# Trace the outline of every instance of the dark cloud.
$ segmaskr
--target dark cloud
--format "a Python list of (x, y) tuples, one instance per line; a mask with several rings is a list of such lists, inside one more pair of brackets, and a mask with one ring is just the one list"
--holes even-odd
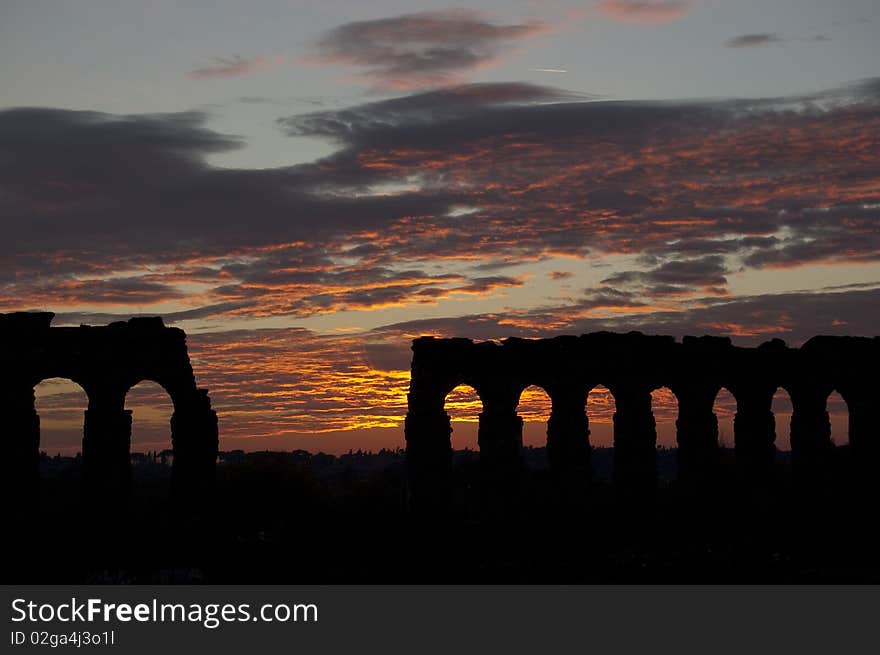
[[(241, 141), (203, 128), (204, 115), (193, 113), (150, 116), (114, 116), (92, 112), (40, 109), (19, 109), (0, 112), (0, 199), (0, 222), (7, 237), (0, 249), (12, 257), (46, 249), (53, 250), (68, 241), (72, 251), (81, 248), (108, 257), (116, 248), (105, 248), (117, 232), (125, 232), (124, 241), (171, 239), (176, 228), (185, 230), (200, 218), (193, 216), (181, 224), (178, 216), (168, 216), (169, 206), (160, 208), (165, 191), (172, 195), (202, 177), (207, 168), (203, 158), (210, 154), (233, 150), (241, 145)], [(202, 218), (202, 227), (208, 227), (206, 218)], [(206, 192), (203, 203), (211, 197)]]
[(240, 140), (203, 128), (204, 116), (196, 113), (121, 117), (97, 113), (34, 109), (0, 111), (0, 224), (6, 237), (0, 246), (8, 272), (36, 270), (50, 275), (57, 264), (58, 272), (73, 273), (133, 268), (147, 264), (176, 263), (235, 254), (238, 250), (335, 234), (423, 213), (444, 213), (449, 205), (429, 194), (326, 198), (311, 193), (307, 172), (295, 168), (239, 170), (213, 168), (205, 162), (205, 156), (239, 147)]
[[(20, 283), (14, 286), (15, 293), (39, 298), (48, 305), (94, 304), (109, 305), (138, 305), (155, 303), (185, 297), (184, 293), (172, 285), (153, 282), (141, 278), (101, 279), (73, 279), (64, 281), (54, 280), (47, 282), (36, 277), (30, 282)], [(0, 296), (0, 307), (7, 303), (16, 308), (19, 304), (14, 296), (4, 294)], [(6, 285), (0, 284), (0, 294)]]
[[(485, 271), (527, 266), (554, 256), (590, 257), (590, 267), (604, 267), (607, 255), (641, 256), (628, 271), (628, 289), (659, 296), (703, 294), (708, 287), (721, 292), (726, 270), (876, 260), (880, 249), (877, 221), (880, 202), (880, 81), (870, 80), (825, 93), (791, 98), (694, 102), (585, 102), (557, 90), (521, 84), (472, 85), (286, 118), (280, 124), (290, 134), (332, 138), (339, 146), (331, 156), (309, 164), (261, 170), (219, 169), (206, 163), (207, 156), (239, 147), (241, 140), (206, 129), (201, 114), (122, 116), (59, 110), (23, 109), (0, 111), (0, 258), (4, 307), (70, 309), (78, 299), (108, 297), (97, 280), (142, 279), (141, 302), (157, 302), (187, 293), (187, 308), (172, 313), (178, 320), (215, 315), (292, 315), (435, 301), (456, 293), (503, 293), (505, 284), (488, 284)], [(36, 274), (62, 292), (79, 284), (69, 303), (57, 303), (33, 286)], [(717, 262), (723, 256), (726, 268), (687, 276), (678, 262)]]
[(748, 48), (783, 44), (791, 42), (811, 42), (815, 43), (830, 42), (831, 38), (826, 35), (820, 34), (804, 37), (790, 36), (786, 36), (776, 33), (753, 33), (751, 34), (744, 34), (730, 39), (724, 44), (728, 47), (733, 48)]
[[(493, 109), (513, 111), (529, 106), (567, 100), (586, 99), (581, 95), (550, 87), (523, 83), (464, 84), (451, 88), (429, 91), (338, 110), (313, 112), (280, 119), (278, 124), (291, 136), (305, 136), (329, 138), (341, 143), (366, 146), (378, 142), (384, 137), (413, 138), (419, 127), (428, 127), (434, 130), (445, 123), (458, 123), (464, 119), (477, 116), (483, 118), (482, 113)], [(429, 138), (436, 139), (439, 135), (431, 134)]]
[(407, 14), (396, 17), (348, 23), (330, 30), (316, 43), (316, 59), (323, 63), (346, 64), (367, 68), (363, 76), (381, 88), (422, 88), (460, 82), (463, 74), (492, 63), (518, 40), (547, 30), (549, 26), (544, 21), (532, 20), (515, 24), (498, 24), (490, 21), (479, 12), (463, 9), (452, 9), (443, 11)]
[(473, 294), (484, 294), (499, 288), (508, 287), (518, 287), (523, 285), (523, 280), (513, 278), (506, 276), (490, 276), (488, 277), (481, 277), (473, 278), (467, 285), (454, 288), (453, 292)]
[(694, 288), (708, 289), (713, 288), (722, 288), (728, 283), (725, 275), (728, 271), (723, 256), (711, 255), (700, 259), (668, 261), (657, 267), (644, 271), (625, 271), (614, 274), (602, 280), (602, 283), (611, 286), (624, 286), (641, 285), (646, 287), (649, 295), (670, 295), (687, 292)]
[[(803, 209), (790, 222), (796, 225), (797, 229), (792, 235), (775, 239), (765, 247), (756, 248), (743, 257), (743, 264), (752, 267), (795, 267), (809, 261), (871, 262), (880, 260), (880, 254), (875, 239), (880, 218), (880, 205), (875, 204), (843, 205), (814, 209)], [(859, 239), (865, 240), (861, 245)]]
[[(344, 145), (367, 148), (390, 140), (389, 148), (401, 145), (437, 146), (452, 139), (453, 144), (462, 144), (481, 137), (514, 136), (534, 136), (545, 140), (562, 135), (599, 139), (606, 136), (630, 146), (650, 145), (647, 138), (656, 139), (656, 146), (672, 134), (684, 138), (688, 133), (703, 134), (727, 128), (776, 127), (778, 119), (793, 116), (812, 118), (824, 115), (822, 104), (852, 105), (859, 102), (869, 104), (873, 110), (880, 101), (880, 78), (873, 78), (815, 94), (785, 97), (704, 101), (595, 101), (594, 97), (527, 83), (470, 84), (452, 88), (419, 93), (344, 109), (313, 112), (280, 119), (279, 124), (289, 135), (331, 138)], [(611, 186), (595, 196), (599, 204), (622, 197), (641, 197), (632, 189)]]
[(731, 38), (724, 44), (728, 47), (735, 48), (742, 48), (755, 47), (773, 44), (785, 43), (785, 39), (780, 35), (776, 33), (754, 33), (752, 34), (746, 34)]
[[(131, 318), (142, 317), (153, 317), (157, 315), (157, 311), (141, 311), (133, 312), (119, 311), (107, 312), (85, 311), (58, 311), (53, 321), (53, 326), (90, 325), (103, 325), (118, 321), (126, 321)], [(166, 311), (160, 313), (166, 325), (174, 325), (184, 321), (204, 319), (224, 315), (232, 314), (243, 308), (243, 303), (218, 303), (199, 306), (194, 309), (175, 311)], [(57, 306), (39, 304), (41, 305), (25, 306), (24, 311), (41, 311), (57, 309)]]
[[(589, 251), (710, 254), (737, 253), (756, 266), (783, 263), (786, 251), (799, 264), (844, 256), (873, 257), (878, 249), (877, 234), (871, 229), (877, 196), (870, 182), (880, 176), (877, 159), (870, 154), (877, 145), (876, 132), (866, 126), (879, 124), (877, 81), (869, 81), (830, 92), (792, 98), (677, 103), (601, 102), (536, 102), (553, 98), (552, 92), (520, 85), (480, 86), (411, 96), (335, 112), (321, 112), (289, 118), (282, 123), (291, 134), (332, 137), (342, 145), (342, 150), (322, 162), (323, 172), (336, 171), (352, 180), (358, 173), (374, 180), (421, 180), (425, 188), (461, 194), (459, 204), (475, 208), (468, 215), (446, 217), (442, 237), (408, 232), (408, 243), (443, 256), (476, 244), (482, 256), (509, 263), (511, 257), (496, 257), (506, 247), (519, 258), (533, 261), (548, 251), (583, 254)], [(816, 216), (836, 216), (849, 211), (847, 221), (826, 222), (820, 235), (815, 227)], [(817, 178), (838, 180), (833, 193), (824, 193), (814, 182)], [(517, 96), (532, 102), (511, 102)], [(798, 251), (810, 256), (797, 261)]]

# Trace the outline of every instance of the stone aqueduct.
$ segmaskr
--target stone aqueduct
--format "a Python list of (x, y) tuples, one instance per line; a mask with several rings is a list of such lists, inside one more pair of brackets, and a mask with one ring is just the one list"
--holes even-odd
[[(718, 449), (718, 423), (712, 407), (719, 390), (727, 388), (738, 403), (734, 423), (735, 451), (756, 475), (769, 469), (775, 455), (775, 420), (770, 404), (778, 387), (788, 391), (793, 405), (790, 434), (795, 471), (808, 477), (822, 470), (832, 446), (826, 399), (835, 390), (845, 399), (849, 413), (849, 441), (854, 461), (872, 470), (880, 454), (877, 409), (880, 405), (880, 337), (814, 337), (799, 348), (790, 348), (777, 338), (754, 348), (734, 347), (726, 337), (686, 337), (679, 343), (673, 337), (603, 332), (535, 340), (510, 338), (500, 342), (424, 337), (415, 340), (405, 430), (410, 493), (417, 507), (445, 502), (451, 471), (451, 423), (445, 408), (446, 396), (459, 384), (474, 387), (482, 403), (478, 434), (481, 461), (497, 482), (521, 467), (522, 423), (516, 411), (522, 391), (533, 384), (545, 390), (553, 403), (547, 426), (547, 452), (552, 469), (564, 476), (589, 479), (591, 467), (586, 395), (600, 384), (614, 395), (614, 478), (623, 489), (650, 489), (656, 482), (656, 432), (651, 403), (652, 390), (668, 387), (678, 400), (677, 437), (681, 476), (709, 471)], [(182, 329), (166, 327), (160, 318), (137, 318), (104, 326), (51, 327), (53, 313), (0, 313), (0, 394), (7, 498), (32, 496), (39, 479), (40, 422), (35, 407), (34, 386), (49, 378), (66, 378), (79, 384), (89, 397), (84, 419), (82, 449), (85, 490), (98, 502), (123, 498), (130, 483), (131, 410), (125, 410), (125, 394), (140, 381), (149, 380), (162, 385), (174, 404), (171, 426), (173, 452), (172, 487), (179, 502), (196, 501), (212, 484), (218, 448), (217, 419), (206, 390), (197, 388)]]
[(832, 445), (826, 399), (835, 390), (843, 397), (849, 409), (849, 441), (855, 461), (876, 462), (880, 444), (877, 433), (880, 393), (880, 337), (814, 337), (799, 348), (790, 348), (777, 338), (754, 348), (735, 347), (727, 337), (686, 337), (679, 343), (673, 337), (604, 332), (537, 340), (509, 339), (499, 343), (425, 337), (414, 340), (408, 411), (405, 424), (410, 487), (415, 503), (441, 502), (449, 476), (451, 456), (451, 420), (444, 407), (446, 396), (461, 383), (473, 387), (482, 401), (478, 437), (481, 459), (489, 472), (515, 471), (519, 467), (523, 420), (516, 413), (521, 392), (531, 384), (542, 388), (551, 399), (547, 447), (550, 464), (555, 471), (577, 476), (590, 475), (589, 425), (585, 405), (589, 391), (600, 384), (608, 388), (614, 398), (614, 482), (628, 489), (651, 488), (656, 482), (656, 434), (651, 402), (651, 391), (667, 386), (678, 400), (677, 435), (680, 476), (709, 471), (718, 449), (718, 423), (712, 407), (719, 390), (726, 387), (738, 402), (734, 423), (735, 452), (757, 474), (768, 469), (775, 456), (775, 418), (770, 406), (776, 389), (784, 388), (792, 399), (791, 440), (795, 472), (806, 476), (822, 470)]
[(50, 327), (54, 313), (23, 313), (0, 314), (0, 409), (4, 451), (2, 456), (9, 496), (26, 499), (39, 482), (40, 420), (35, 408), (34, 386), (49, 378), (66, 378), (80, 385), (89, 398), (84, 418), (82, 447), (84, 488), (93, 503), (112, 504), (123, 500), (130, 485), (131, 411), (124, 408), (127, 391), (143, 380), (159, 383), (171, 398), (174, 409), (171, 424), (173, 454), (172, 489), (179, 503), (206, 490), (212, 483), (218, 447), (217, 419), (206, 390), (197, 388), (186, 346), (185, 332), (164, 326), (161, 318), (137, 318), (100, 327)]

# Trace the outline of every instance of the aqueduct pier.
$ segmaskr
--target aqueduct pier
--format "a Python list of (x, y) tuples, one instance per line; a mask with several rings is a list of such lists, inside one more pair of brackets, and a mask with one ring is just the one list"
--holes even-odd
[(170, 396), (174, 410), (171, 420), (172, 468), (172, 490), (177, 506), (184, 507), (190, 502), (198, 503), (201, 495), (212, 486), (218, 446), (218, 423), (206, 390), (197, 387), (186, 346), (186, 335), (181, 329), (166, 327), (161, 318), (137, 318), (104, 326), (50, 327), (54, 313), (20, 312), (0, 315), (0, 431), (3, 435), (3, 463), (7, 502), (25, 506), (33, 501), (39, 480), (40, 420), (35, 407), (34, 386), (50, 378), (65, 378), (78, 384), (89, 397), (84, 417), (82, 448), (84, 490), (91, 504), (120, 504), (127, 495), (130, 485), (131, 411), (124, 408), (127, 391), (143, 380), (157, 382)]
[(444, 407), (446, 396), (459, 384), (474, 388), (482, 401), (477, 438), (484, 470), (496, 477), (519, 469), (523, 419), (516, 414), (521, 392), (532, 384), (543, 389), (552, 402), (547, 428), (547, 449), (551, 468), (561, 474), (586, 477), (590, 475), (589, 421), (584, 404), (591, 389), (603, 384), (614, 396), (614, 482), (622, 489), (648, 489), (656, 484), (656, 429), (651, 403), (651, 391), (666, 386), (677, 397), (678, 413), (676, 424), (680, 476), (698, 476), (710, 471), (718, 450), (718, 422), (712, 408), (718, 391), (726, 387), (737, 401), (734, 429), (735, 453), (755, 476), (770, 469), (775, 456), (775, 418), (770, 406), (777, 388), (785, 388), (793, 404), (790, 431), (794, 471), (807, 481), (825, 465), (832, 446), (826, 400), (834, 390), (844, 398), (849, 410), (849, 442), (855, 461), (876, 463), (880, 448), (877, 417), (880, 397), (880, 338), (815, 336), (799, 348), (790, 348), (777, 338), (753, 348), (735, 347), (727, 337), (685, 337), (678, 343), (673, 337), (603, 332), (534, 340), (512, 338), (499, 342), (475, 342), (469, 339), (424, 337), (413, 340), (413, 355), (405, 430), (410, 490), (414, 503), (427, 505), (444, 502), (451, 464), (451, 420)]

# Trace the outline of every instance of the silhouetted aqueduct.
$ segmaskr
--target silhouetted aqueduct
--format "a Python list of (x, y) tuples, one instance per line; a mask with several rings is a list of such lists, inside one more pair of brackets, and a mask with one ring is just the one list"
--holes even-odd
[[(553, 403), (547, 427), (548, 458), (555, 472), (588, 480), (591, 470), (588, 420), (585, 409), (587, 394), (599, 384), (607, 387), (615, 399), (614, 432), (614, 478), (623, 489), (649, 489), (656, 484), (656, 433), (650, 392), (667, 386), (678, 399), (677, 437), (681, 476), (709, 471), (718, 449), (718, 423), (712, 407), (721, 388), (730, 390), (737, 402), (734, 431), (736, 453), (757, 475), (771, 467), (775, 452), (775, 419), (770, 405), (777, 388), (784, 388), (792, 398), (791, 441), (795, 472), (808, 479), (821, 472), (832, 447), (826, 401), (833, 390), (841, 394), (849, 410), (849, 441), (854, 460), (867, 476), (880, 460), (875, 409), (880, 402), (880, 337), (814, 337), (799, 348), (789, 348), (777, 338), (754, 348), (734, 347), (727, 338), (649, 336), (634, 332), (627, 334), (600, 333), (536, 340), (508, 339), (500, 343), (426, 337), (415, 340), (405, 431), (410, 492), (417, 507), (445, 503), (451, 467), (451, 420), (444, 407), (447, 395), (459, 384), (473, 386), (482, 401), (478, 438), (484, 469), (500, 480), (521, 468), (522, 423), (516, 411), (522, 391), (533, 384), (545, 390)], [(60, 377), (77, 382), (88, 395), (82, 447), (85, 487), (93, 502), (119, 502), (130, 485), (131, 412), (124, 407), (127, 392), (144, 379), (159, 383), (169, 395), (175, 408), (171, 421), (173, 453), (172, 485), (179, 504), (197, 502), (213, 481), (218, 445), (217, 417), (206, 391), (196, 386), (182, 330), (166, 327), (160, 318), (141, 318), (98, 327), (51, 327), (52, 313), (0, 313), (0, 396), (7, 500), (33, 498), (39, 475), (40, 422), (35, 407), (34, 387), (45, 379)]]
[(212, 483), (218, 447), (217, 419), (206, 390), (197, 388), (187, 351), (185, 334), (181, 329), (165, 327), (161, 318), (137, 318), (104, 326), (51, 327), (53, 313), (22, 313), (0, 314), (0, 411), (2, 415), (4, 477), (9, 487), (7, 494), (24, 502), (33, 497), (39, 478), (40, 422), (35, 406), (34, 386), (49, 378), (66, 378), (80, 385), (88, 396), (88, 408), (85, 412), (82, 447), (84, 487), (91, 503), (112, 504), (123, 501), (130, 486), (131, 411), (124, 408), (126, 393), (144, 379), (157, 383), (170, 395), (174, 409), (171, 424), (173, 454), (172, 489), (179, 504), (194, 500)]
[(718, 422), (712, 406), (721, 388), (727, 388), (738, 402), (734, 423), (735, 453), (757, 474), (771, 466), (775, 455), (775, 419), (770, 405), (778, 387), (788, 391), (793, 407), (790, 430), (794, 471), (806, 477), (822, 469), (832, 446), (826, 400), (835, 389), (844, 399), (849, 409), (849, 440), (854, 460), (876, 465), (880, 451), (877, 429), (877, 409), (880, 405), (880, 337), (814, 337), (799, 348), (789, 348), (778, 338), (754, 348), (734, 347), (728, 337), (686, 337), (679, 343), (672, 337), (600, 332), (586, 335), (533, 340), (511, 338), (499, 343), (425, 337), (414, 340), (406, 429), (407, 458), (412, 499), (418, 505), (444, 503), (451, 463), (451, 423), (444, 406), (446, 397), (458, 384), (474, 387), (482, 402), (478, 440), (483, 468), (494, 475), (516, 471), (520, 465), (523, 420), (516, 413), (522, 391), (531, 384), (543, 388), (553, 403), (547, 427), (547, 451), (552, 470), (569, 475), (590, 477), (589, 423), (584, 406), (590, 390), (603, 384), (614, 396), (614, 479), (619, 488), (649, 489), (656, 484), (656, 433), (651, 401), (652, 390), (667, 386), (678, 400), (677, 435), (680, 477), (709, 471), (718, 451)]

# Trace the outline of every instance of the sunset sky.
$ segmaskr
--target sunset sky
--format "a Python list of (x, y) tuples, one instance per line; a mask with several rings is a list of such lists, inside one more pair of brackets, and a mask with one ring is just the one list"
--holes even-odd
[[(877, 335), (880, 306), (880, 6), (875, 0), (477, 2), (465, 8), (426, 2), (179, 2), (4, 0), (0, 8), (0, 311), (56, 311), (55, 325), (101, 324), (138, 315), (158, 315), (186, 331), (198, 384), (209, 389), (221, 422), (221, 448), (302, 448), (329, 452), (402, 446), (411, 338), (426, 334), (492, 339), (637, 329), (649, 333), (730, 335), (739, 346), (779, 337), (796, 346), (814, 334)], [(49, 381), (37, 388), (46, 451), (76, 452), (85, 394), (71, 383)], [(132, 391), (135, 450), (167, 447), (170, 400), (152, 384)], [(449, 405), (456, 422), (455, 447), (473, 446), (478, 402), (456, 392)], [(521, 405), (528, 443), (540, 444), (548, 404), (540, 392), (528, 391)], [(594, 444), (609, 445), (613, 398), (599, 390), (589, 397)], [(655, 405), (662, 444), (671, 445), (675, 399), (658, 392)], [(845, 435), (845, 406), (833, 398), (835, 440)], [(730, 442), (732, 402), (719, 399), (723, 436)]]

